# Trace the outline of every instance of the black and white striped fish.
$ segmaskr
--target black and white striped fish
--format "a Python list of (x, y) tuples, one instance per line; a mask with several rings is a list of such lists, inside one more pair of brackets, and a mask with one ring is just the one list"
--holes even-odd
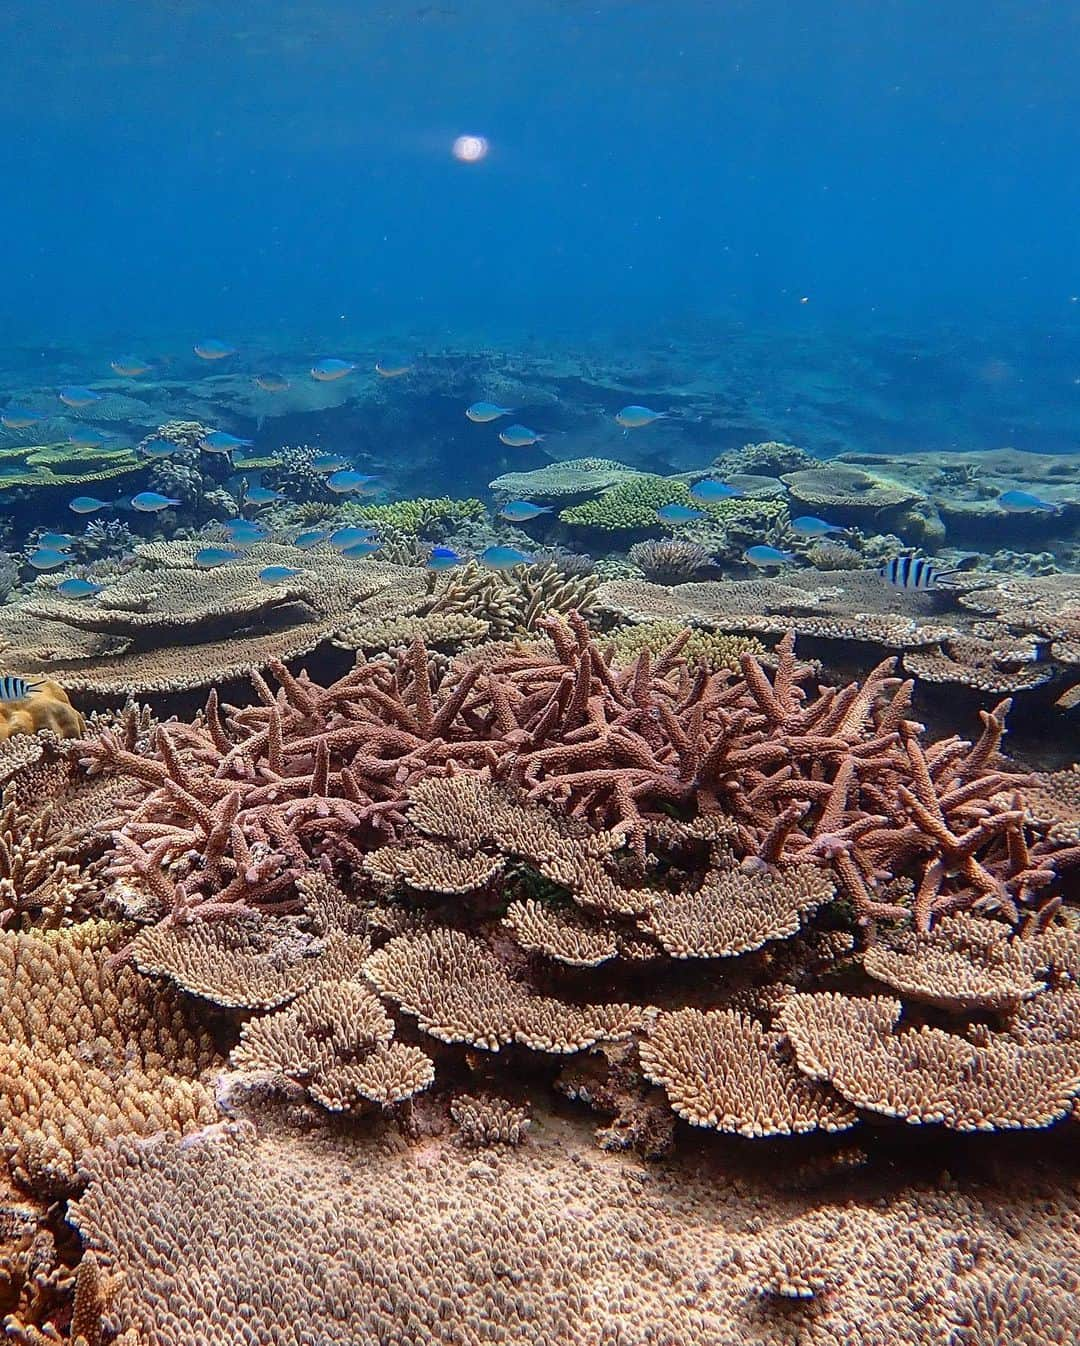
[(894, 557), (881, 566), (878, 572), (889, 587), (901, 590), (916, 591), (929, 591), (943, 587), (940, 582), (958, 572), (950, 570), (941, 570), (925, 559), (908, 555)]
[(0, 702), (7, 702), (23, 700), (41, 687), (41, 682), (32, 682), (24, 678), (13, 675), (0, 675)]

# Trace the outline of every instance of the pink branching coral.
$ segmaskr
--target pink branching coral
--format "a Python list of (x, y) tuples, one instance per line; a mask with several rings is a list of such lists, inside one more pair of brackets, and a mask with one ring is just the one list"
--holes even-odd
[(631, 853), (644, 857), (648, 827), (672, 811), (684, 817), (719, 814), (733, 820), (736, 856), (747, 867), (806, 861), (827, 868), (862, 920), (911, 918), (912, 908), (896, 900), (894, 878), (912, 880), (915, 924), (927, 929), (938, 915), (972, 907), (1000, 911), (1013, 920), (1054, 893), (1060, 870), (1080, 861), (1080, 848), (1049, 840), (1030, 820), (1021, 798), (1024, 778), (1011, 771), (999, 752), (1008, 701), (985, 713), (980, 739), (927, 741), (923, 727), (908, 718), (911, 689), (883, 662), (860, 684), (809, 691), (790, 638), (780, 645), (775, 672), (744, 654), (740, 673), (689, 668), (679, 655), (689, 632), (654, 660), (646, 651), (628, 668), (609, 663), (578, 615), (542, 623), (555, 649), (495, 655), (491, 662), (454, 663), (440, 676), (420, 640), (395, 661), (362, 662), (328, 688), (273, 664), (276, 693), (256, 674), (257, 705), (226, 712), (213, 693), (196, 723), (160, 725), (151, 755), (137, 755), (108, 732), (78, 745), (82, 760), (141, 782), (144, 791), (117, 819), (115, 874), (134, 878), (177, 918), (231, 912), (239, 904), (279, 910), (297, 902), (294, 880), (318, 858), (359, 870), (365, 853), (408, 829), (404, 803), (410, 785), (435, 774), (485, 773), (584, 821), (621, 831)]

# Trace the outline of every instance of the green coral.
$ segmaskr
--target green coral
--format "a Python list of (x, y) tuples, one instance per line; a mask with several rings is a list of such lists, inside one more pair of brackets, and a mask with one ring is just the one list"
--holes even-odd
[(456, 499), (442, 497), (410, 499), (383, 504), (364, 504), (352, 501), (343, 507), (341, 514), (347, 521), (393, 528), (408, 536), (437, 540), (463, 522), (484, 518), (486, 514), (485, 506), (478, 498)]
[(643, 476), (622, 483), (606, 491), (600, 496), (564, 510), (559, 515), (560, 520), (567, 524), (609, 531), (639, 531), (661, 527), (656, 511), (668, 504), (687, 505), (701, 511), (707, 520), (727, 527), (744, 524), (751, 519), (758, 525), (786, 516), (786, 505), (780, 499), (732, 499), (703, 503), (693, 498), (684, 480), (659, 476)]
[[(695, 629), (681, 652), (689, 664), (702, 664), (713, 670), (738, 668), (741, 654), (748, 653), (760, 658), (768, 654), (764, 645), (754, 637)], [(653, 621), (623, 628), (608, 636), (606, 643), (612, 654), (612, 661), (618, 665), (630, 664), (646, 649), (653, 655), (661, 655), (683, 631), (683, 624), (673, 621)]]

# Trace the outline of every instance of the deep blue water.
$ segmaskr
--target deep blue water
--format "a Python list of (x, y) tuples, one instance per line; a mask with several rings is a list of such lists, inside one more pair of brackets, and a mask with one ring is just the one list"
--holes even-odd
[[(716, 321), (828, 344), (832, 356), (880, 331), (936, 354), (960, 343), (985, 373), (950, 391), (934, 361), (896, 360), (909, 406), (964, 404), (994, 443), (1008, 442), (1011, 421), (1048, 429), (1056, 449), (1080, 440), (1080, 112), (1080, 8), (1063, 0), (556, 0), (43, 0), (9, 0), (0, 13), (3, 84), (0, 351), (42, 343), (172, 350), (210, 331), (241, 343), (268, 335), (317, 353), (377, 331), (481, 346), (533, 338), (629, 348), (654, 332), (708, 334)], [(490, 155), (476, 166), (455, 162), (449, 146), (464, 131), (489, 137)]]

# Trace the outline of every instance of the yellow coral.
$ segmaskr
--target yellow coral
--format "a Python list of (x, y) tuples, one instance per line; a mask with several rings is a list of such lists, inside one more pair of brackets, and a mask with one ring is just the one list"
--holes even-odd
[(44, 729), (50, 730), (61, 738), (79, 738), (84, 732), (84, 718), (71, 704), (64, 689), (50, 679), (36, 684), (32, 694), (18, 700), (0, 703), (0, 741), (18, 734), (33, 734)]

